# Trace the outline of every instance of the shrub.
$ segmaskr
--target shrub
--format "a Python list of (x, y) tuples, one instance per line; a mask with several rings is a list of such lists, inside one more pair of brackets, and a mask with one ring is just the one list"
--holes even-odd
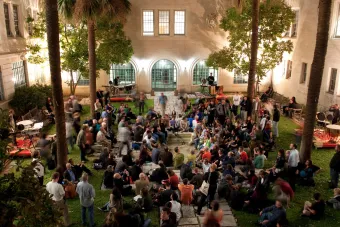
[(13, 99), (11, 100), (9, 104), (14, 110), (16, 115), (19, 116), (23, 115), (33, 108), (38, 107), (39, 109), (45, 106), (47, 97), (52, 97), (52, 90), (51, 86), (43, 85), (41, 85), (37, 84), (39, 85), (35, 85), (28, 87), (21, 87), (16, 89), (14, 95)]

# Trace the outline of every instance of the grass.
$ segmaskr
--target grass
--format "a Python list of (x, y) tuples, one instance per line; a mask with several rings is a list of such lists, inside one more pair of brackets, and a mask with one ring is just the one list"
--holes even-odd
[[(334, 154), (334, 149), (314, 149), (312, 152), (312, 160), (314, 164), (320, 167), (322, 171), (314, 177), (316, 183), (316, 187), (305, 187), (297, 186), (296, 188), (295, 197), (290, 204), (290, 208), (287, 209), (287, 217), (291, 226), (301, 227), (299, 226), (310, 227), (322, 227), (340, 226), (340, 212), (332, 209), (328, 207), (326, 208), (325, 217), (321, 220), (316, 221), (301, 217), (300, 216), (305, 201), (313, 201), (313, 194), (316, 192), (320, 192), (324, 200), (327, 200), (333, 196), (333, 190), (328, 189), (329, 171), (329, 162)], [(288, 118), (282, 117), (279, 123), (279, 137), (277, 140), (278, 149), (282, 148), (286, 150), (288, 149), (290, 143), (295, 143), (294, 129), (299, 128), (296, 124)], [(257, 215), (251, 214), (240, 211), (233, 211), (238, 221), (240, 227), (254, 226), (253, 223), (260, 217)], [(269, 153), (269, 158), (265, 164), (265, 168), (273, 167), (276, 157), (276, 152)]]
[[(316, 185), (315, 187), (305, 187), (297, 186), (296, 189), (295, 197), (287, 210), (287, 217), (290, 223), (290, 226), (319, 227), (323, 227), (340, 226), (340, 213), (328, 207), (326, 209), (326, 214), (324, 219), (317, 221), (311, 220), (307, 218), (301, 218), (300, 215), (305, 201), (307, 200), (312, 201), (313, 194), (319, 191), (322, 195), (324, 200), (326, 200), (333, 196), (332, 190), (328, 189), (329, 171), (329, 162), (334, 153), (334, 149), (319, 149), (312, 151), (312, 159), (314, 164), (322, 168), (322, 171), (315, 177)], [(280, 136), (277, 140), (277, 149), (288, 149), (290, 143), (295, 143), (294, 129), (298, 127), (297, 125), (288, 118), (282, 117), (279, 123), (279, 128)], [(90, 162), (87, 165), (93, 173), (93, 177), (90, 177), (90, 182), (96, 189), (95, 207), (101, 206), (107, 202), (109, 198), (110, 191), (101, 191), (100, 187), (104, 170), (97, 171), (92, 169)], [(246, 213), (241, 211), (233, 211), (240, 227), (254, 226), (254, 222), (258, 219), (258, 215)], [(80, 226), (81, 223), (79, 198), (68, 200), (70, 216), (72, 223), (75, 223), (75, 226)], [(151, 226), (154, 227), (159, 226), (159, 214), (156, 209), (147, 215), (148, 218), (151, 218), (152, 222)], [(103, 223), (106, 214), (95, 208), (95, 221), (99, 226)], [(76, 163), (80, 161), (80, 151), (77, 149), (73, 149), (68, 157), (76, 161)], [(266, 162), (266, 168), (271, 167), (275, 161), (276, 157), (276, 152), (269, 153), (269, 158)], [(89, 107), (84, 105), (84, 110), (82, 116), (82, 120), (89, 116)], [(51, 126), (44, 131), (50, 134), (55, 134), (55, 127)], [(45, 185), (48, 181), (53, 171), (47, 170), (45, 177)], [(124, 197), (125, 202), (132, 204), (132, 197)], [(146, 104), (148, 107), (153, 106), (153, 100), (147, 100)], [(132, 103), (128, 103), (134, 112), (138, 112)], [(121, 103), (114, 103), (114, 107), (118, 107)], [(31, 160), (27, 160), (23, 163), (29, 164)]]
[[(88, 182), (94, 186), (96, 194), (94, 204), (95, 207), (94, 212), (95, 223), (100, 227), (103, 223), (107, 214), (97, 209), (97, 207), (101, 207), (109, 200), (110, 190), (100, 190), (101, 185), (104, 172), (104, 170), (94, 170), (92, 167), (92, 162), (90, 161), (85, 165), (92, 171), (93, 175), (90, 178)], [(79, 198), (78, 197), (74, 199), (67, 200), (69, 211), (69, 215), (73, 226), (81, 226), (81, 210)], [(146, 214), (146, 218), (150, 218), (152, 220), (151, 227), (155, 227), (159, 226), (159, 211), (155, 208), (152, 212)], [(72, 158), (76, 163), (80, 163), (80, 150), (75, 147), (72, 151), (70, 148), (70, 153), (67, 158)], [(82, 114), (80, 119), (84, 120), (90, 116), (90, 110), (89, 106), (84, 106)], [(44, 180), (44, 184), (48, 183), (52, 174), (54, 173), (54, 170), (51, 171), (46, 168)], [(43, 129), (43, 131), (48, 134), (55, 134), (55, 125), (51, 125)], [(128, 197), (124, 197), (124, 202), (133, 205), (133, 195)], [(135, 114), (139, 111), (135, 108), (134, 103), (126, 102)], [(146, 100), (146, 108), (153, 106), (153, 100)], [(22, 164), (24, 166), (30, 165), (31, 159), (26, 159)], [(119, 107), (120, 103), (113, 103), (113, 106)], [(87, 157), (91, 160), (95, 159), (92, 157)], [(11, 170), (14, 171), (15, 167)]]

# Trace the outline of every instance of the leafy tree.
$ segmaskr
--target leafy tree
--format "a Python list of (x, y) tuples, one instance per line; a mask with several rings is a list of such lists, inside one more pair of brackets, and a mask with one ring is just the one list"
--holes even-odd
[[(96, 42), (96, 28), (98, 20), (104, 19), (109, 22), (114, 21), (120, 22), (122, 23), (126, 21), (126, 16), (130, 11), (131, 2), (128, 0), (64, 0), (59, 0), (59, 9), (66, 19), (73, 19), (79, 23), (86, 22), (88, 31), (89, 69), (90, 91), (90, 102), (94, 104), (96, 97), (96, 82), (97, 60), (96, 50), (98, 46)], [(94, 105), (91, 105), (91, 115), (94, 116), (95, 112)]]
[[(87, 26), (83, 23), (76, 25), (60, 21), (60, 43), (62, 51), (61, 56), (62, 61), (61, 66), (62, 70), (69, 72), (70, 78), (65, 82), (70, 88), (71, 94), (75, 93), (78, 83), (80, 79), (89, 79), (88, 48), (87, 36), (88, 34)], [(126, 37), (121, 23), (108, 22), (108, 21), (102, 19), (97, 22), (96, 33), (96, 40), (99, 44), (96, 49), (97, 61), (97, 68), (96, 75), (99, 76), (99, 70), (104, 70), (109, 73), (111, 63), (112, 64), (121, 64), (129, 61), (133, 53), (133, 50), (131, 40)], [(43, 39), (45, 36), (46, 28), (45, 24), (44, 14), (39, 14), (37, 21), (32, 21), (33, 25), (33, 37)], [(28, 47), (30, 54), (29, 61), (35, 64), (39, 64), (45, 62), (48, 58), (42, 58), (42, 46), (38, 45), (29, 45)]]
[[(256, 66), (256, 70), (257, 80), (259, 81), (265, 76), (267, 72), (275, 67), (278, 63), (282, 61), (282, 56), (284, 52), (291, 52), (293, 48), (293, 45), (291, 41), (282, 39), (282, 35), (290, 26), (295, 17), (293, 12), (290, 7), (285, 4), (283, 0), (277, 0), (274, 5), (271, 1), (265, 1), (260, 3), (260, 10), (258, 42), (258, 56)], [(223, 17), (220, 24), (220, 28), (229, 33), (228, 38), (229, 44), (222, 49), (209, 55), (207, 62), (207, 65), (217, 68), (220, 67), (230, 71), (237, 70), (242, 74), (248, 74), (250, 67), (251, 52), (252, 20), (252, 0), (244, 0), (242, 6), (242, 10), (240, 13), (238, 8), (229, 8)]]
[[(62, 226), (61, 218), (61, 214), (58, 209), (54, 206), (49, 194), (44, 187), (41, 187), (38, 181), (34, 176), (35, 172), (31, 166), (27, 167), (22, 167), (21, 162), (18, 158), (15, 162), (8, 156), (7, 149), (10, 148), (8, 139), (0, 140), (0, 226), (8, 226), (27, 227), (25, 226), (47, 227)], [(8, 128), (8, 111), (0, 111), (0, 128)], [(17, 163), (17, 170), (19, 174), (7, 173), (9, 168), (13, 165), (10, 163)]]

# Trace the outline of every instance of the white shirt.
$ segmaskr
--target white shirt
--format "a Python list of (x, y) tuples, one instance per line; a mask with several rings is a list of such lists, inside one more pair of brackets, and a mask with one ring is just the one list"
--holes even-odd
[(35, 168), (34, 166), (34, 170), (35, 172), (37, 177), (43, 177), (44, 175), (44, 167), (39, 160), (40, 159), (37, 159), (33, 158), (32, 162), (37, 161)]
[(178, 222), (181, 217), (181, 204), (179, 202), (175, 201), (170, 201), (172, 205), (171, 210), (172, 213), (173, 211), (176, 215), (176, 221)]
[(241, 101), (241, 97), (238, 95), (234, 95), (233, 98), (233, 103), (235, 106), (239, 106)]
[(263, 130), (266, 124), (267, 119), (265, 117), (261, 119), (260, 124), (262, 130)]
[(56, 182), (50, 181), (52, 182), (47, 183), (46, 186), (46, 190), (52, 195), (52, 200), (57, 201), (61, 201), (63, 198), (65, 194), (65, 193), (64, 189), (62, 185)]
[(194, 129), (195, 129), (198, 123), (197, 120), (193, 120), (192, 123)]
[(211, 165), (209, 162), (207, 165), (203, 163), (202, 166), (203, 172), (205, 173), (209, 172), (209, 170)]
[(299, 152), (295, 149), (293, 150), (291, 150), (290, 153), (288, 160), (288, 166), (291, 167), (297, 167), (299, 162)]

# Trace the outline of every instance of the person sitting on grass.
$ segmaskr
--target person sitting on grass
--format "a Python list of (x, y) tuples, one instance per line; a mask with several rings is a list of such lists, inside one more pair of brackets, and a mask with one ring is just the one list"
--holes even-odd
[(171, 189), (174, 190), (178, 190), (179, 178), (174, 172), (173, 170), (167, 170), (167, 173), (169, 177), (169, 181), (171, 185)]
[(286, 212), (282, 205), (282, 204), (280, 201), (276, 200), (275, 205), (273, 205), (264, 209), (260, 212), (260, 216), (259, 223), (262, 227), (267, 227), (276, 226), (279, 221), (285, 219), (286, 219)]
[(266, 157), (263, 153), (263, 150), (259, 150), (259, 154), (257, 155), (256, 156), (253, 162), (256, 169), (263, 169), (264, 165), (264, 164)]
[(103, 183), (105, 187), (105, 188), (110, 189), (114, 188), (113, 187), (113, 177), (114, 173), (113, 168), (110, 164), (107, 168), (108, 169), (104, 172), (104, 176)]
[(113, 188), (110, 195), (109, 202), (107, 202), (102, 208), (98, 207), (98, 209), (102, 211), (107, 212), (114, 208), (116, 211), (121, 212), (123, 211), (123, 198), (118, 188)]
[(320, 172), (321, 171), (319, 167), (314, 165), (313, 164), (312, 160), (306, 160), (305, 165), (301, 166), (299, 171), (300, 181), (300, 185), (305, 186), (315, 186), (314, 175)]
[(319, 219), (324, 215), (325, 209), (325, 204), (324, 200), (321, 199), (321, 194), (319, 193), (315, 193), (314, 196), (315, 201), (316, 202), (312, 203), (308, 201), (305, 202), (304, 208), (301, 216), (304, 216), (309, 217), (312, 219)]
[(141, 190), (141, 194), (142, 198), (138, 199), (137, 203), (140, 205), (144, 212), (150, 212), (152, 210), (153, 206), (153, 204), (151, 196), (149, 193), (149, 191), (148, 187), (146, 187)]
[(181, 205), (178, 201), (178, 196), (176, 192), (173, 192), (171, 195), (171, 201), (169, 202), (171, 205), (171, 212), (174, 212), (176, 215), (176, 222), (178, 223), (180, 219), (182, 216), (181, 209)]
[(340, 188), (336, 188), (332, 191), (334, 192), (334, 197), (330, 199), (326, 202), (329, 206), (333, 207), (333, 209), (338, 210), (340, 210)]

